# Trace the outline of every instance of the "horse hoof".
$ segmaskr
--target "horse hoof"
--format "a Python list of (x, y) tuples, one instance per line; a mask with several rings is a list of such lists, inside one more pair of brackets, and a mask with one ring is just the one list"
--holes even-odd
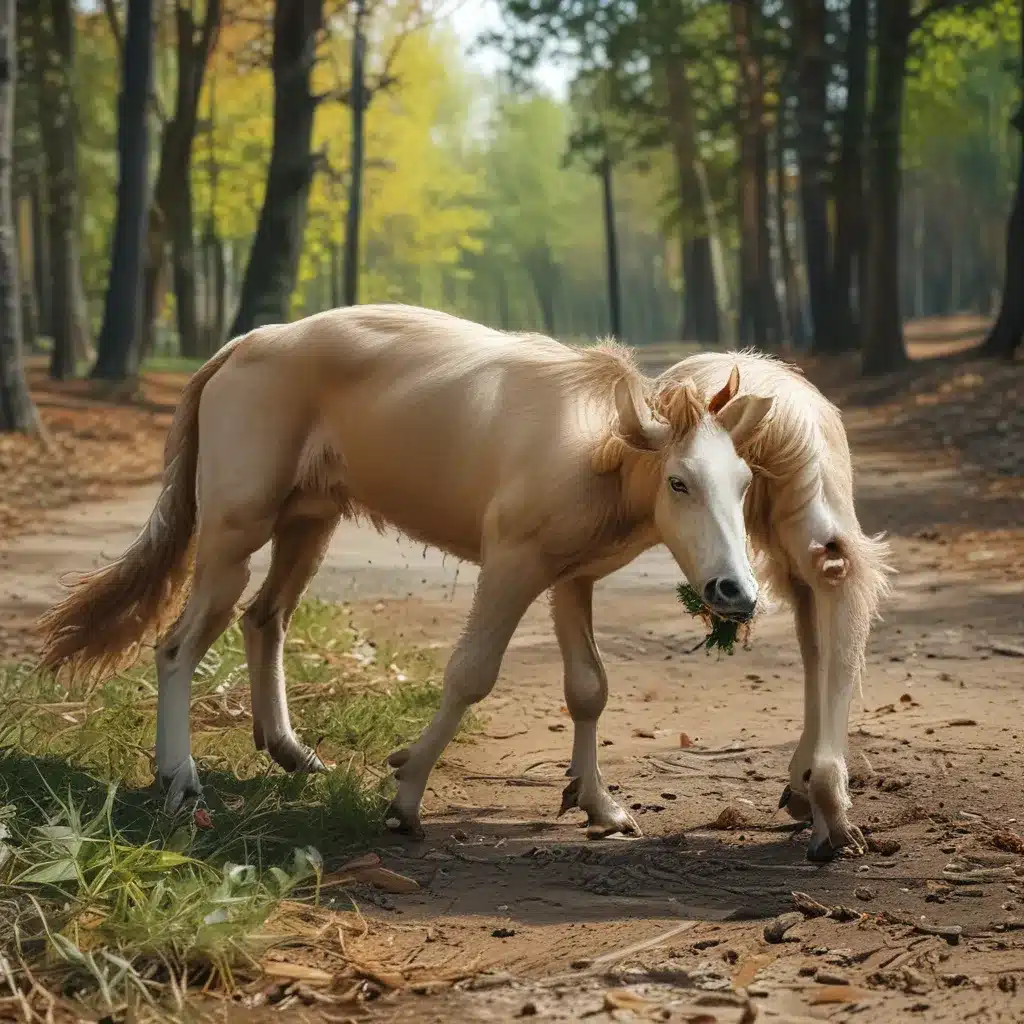
[(408, 814), (394, 803), (391, 803), (385, 812), (384, 821), (387, 828), (393, 833), (406, 836), (413, 839), (420, 840), (425, 839), (425, 834), (417, 814)]
[(848, 851), (855, 856), (862, 855), (866, 850), (866, 842), (860, 828), (846, 822), (824, 836), (812, 839), (807, 848), (807, 860), (813, 863), (823, 864), (832, 861), (841, 851)]
[(197, 769), (193, 758), (190, 756), (169, 776), (159, 775), (157, 782), (158, 790), (164, 791), (164, 811), (169, 815), (174, 815), (187, 806), (194, 806), (202, 797), (202, 787), (199, 781)]

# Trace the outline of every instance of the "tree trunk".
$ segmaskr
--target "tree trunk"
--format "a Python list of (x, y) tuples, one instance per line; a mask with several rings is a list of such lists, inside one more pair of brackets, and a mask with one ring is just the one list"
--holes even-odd
[(981, 349), (983, 355), (1012, 359), (1024, 338), (1024, 0), (1021, 0), (1022, 94), (1021, 104), (1014, 119), (1014, 126), (1021, 134), (1021, 153), (1016, 192), (1006, 231), (1005, 264), (1005, 275), (1001, 306), (996, 320)]
[(0, 431), (39, 432), (39, 420), (25, 380), (21, 342), (20, 291), (15, 224), (13, 215), (11, 183), (14, 124), (14, 105), (17, 71), (16, 42), (16, 0), (0, 0)]
[(183, 204), (173, 212), (171, 228), (172, 236), (171, 240), (175, 301), (180, 353), (187, 358), (196, 358), (202, 354), (202, 344), (198, 325), (193, 206), (191, 188), (186, 186), (179, 198)]
[(365, 77), (365, 44), (364, 22), (366, 11), (366, 0), (356, 0), (353, 37), (351, 83), (349, 103), (351, 111), (350, 185), (346, 215), (346, 229), (344, 242), (343, 301), (345, 305), (355, 305), (358, 301), (360, 242), (360, 225), (362, 201), (362, 181), (364, 166), (365, 116), (369, 98), (366, 90)]
[(826, 47), (826, 0), (798, 0), (796, 7), (796, 37), (798, 116), (797, 148), (800, 168), (800, 185), (812, 330), (812, 347), (816, 352), (835, 349), (836, 332), (832, 316), (832, 248), (828, 216), (828, 141), (826, 125), (829, 62)]
[(856, 348), (859, 335), (859, 317), (854, 313), (860, 306), (854, 303), (853, 287), (856, 274), (858, 292), (863, 289), (865, 246), (864, 217), (864, 176), (863, 157), (867, 108), (867, 68), (869, 44), (869, 0), (851, 0), (846, 53), (847, 98), (842, 120), (842, 140), (836, 176), (836, 227), (832, 289), (834, 328), (829, 347), (846, 350)]
[(38, 176), (31, 186), (32, 240), (32, 275), (37, 312), (38, 334), (47, 336), (51, 335), (51, 278), (49, 266), (49, 248), (47, 238), (47, 226), (44, 206), (43, 183)]
[(874, 96), (869, 129), (869, 184), (867, 198), (868, 249), (864, 267), (865, 306), (862, 324), (862, 367), (865, 374), (880, 374), (900, 368), (907, 360), (903, 339), (900, 300), (900, 258), (901, 134), (907, 58), (913, 25), (910, 0), (884, 0), (878, 7), (878, 48)]
[(68, 379), (75, 374), (77, 354), (88, 352), (91, 347), (88, 319), (83, 322), (80, 296), (85, 293), (79, 278), (81, 266), (78, 254), (79, 210), (75, 105), (73, 92), (74, 24), (70, 0), (46, 0), (34, 20), (35, 38), (35, 64), (40, 101), (40, 131), (45, 162), (45, 179), (47, 188), (49, 263), (52, 279), (52, 316), (51, 331), (53, 343), (50, 374), (53, 379)]
[(245, 275), (238, 310), (231, 332), (232, 336), (243, 334), (262, 324), (287, 321), (300, 258), (314, 164), (311, 147), (316, 101), (310, 90), (317, 34), (322, 24), (322, 0), (277, 0), (275, 9), (273, 66), (274, 82), (274, 115), (272, 149), (265, 196)]
[(717, 345), (721, 337), (710, 233), (696, 162), (698, 157), (696, 122), (691, 91), (685, 68), (680, 60), (672, 59), (666, 68), (666, 87), (671, 138), (679, 186), (679, 195), (684, 224), (693, 226), (691, 230), (681, 229), (683, 290), (682, 339)]
[[(177, 67), (175, 110), (173, 118), (165, 126), (161, 142), (159, 165), (148, 221), (147, 261), (144, 277), (144, 315), (141, 331), (143, 352), (152, 351), (156, 320), (162, 307), (167, 285), (165, 266), (169, 239), (172, 256), (176, 308), (181, 302), (192, 308), (176, 309), (180, 349), (198, 352), (199, 343), (195, 303), (193, 240), (187, 239), (181, 219), (187, 218), (189, 231), (192, 227), (191, 156), (206, 66), (220, 25), (221, 0), (208, 0), (202, 27), (197, 26), (190, 10), (183, 5), (176, 5)], [(189, 274), (191, 267), (192, 285), (178, 286)], [(187, 338), (180, 335), (183, 326), (191, 332)]]
[(557, 270), (550, 247), (547, 242), (537, 244), (527, 255), (524, 261), (526, 270), (530, 276), (541, 313), (544, 331), (550, 336), (554, 336), (556, 329), (555, 304)]
[(796, 349), (802, 350), (806, 343), (802, 302), (795, 261), (789, 237), (789, 220), (787, 202), (789, 192), (786, 161), (785, 122), (781, 105), (776, 127), (774, 151), (776, 186), (776, 218), (778, 233), (781, 275), (783, 283), (787, 332), (790, 343)]
[(756, 40), (759, 12), (756, 0), (736, 0), (730, 7), (740, 75), (739, 132), (740, 280), (740, 343), (766, 349), (778, 335), (779, 318), (771, 268), (767, 222), (767, 155), (764, 142), (764, 89), (762, 69), (756, 47)]
[(616, 231), (611, 158), (606, 153), (601, 160), (599, 170), (602, 186), (607, 276), (606, 280), (608, 300), (609, 327), (612, 337), (621, 340), (622, 336), (620, 276), (619, 271), (617, 235)]
[(154, 23), (152, 0), (128, 0), (122, 85), (119, 101), (118, 134), (119, 177), (117, 210), (112, 242), (112, 257), (97, 359), (91, 375), (95, 379), (122, 381), (133, 379), (137, 375), (139, 350), (137, 342), (142, 273), (148, 205), (148, 161), (149, 139), (147, 108), (152, 80)]

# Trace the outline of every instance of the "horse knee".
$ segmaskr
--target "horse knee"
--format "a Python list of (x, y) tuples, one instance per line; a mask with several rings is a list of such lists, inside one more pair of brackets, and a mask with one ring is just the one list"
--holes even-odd
[(566, 672), (565, 689), (566, 705), (571, 717), (575, 721), (594, 721), (598, 719), (607, 704), (608, 694), (607, 679), (604, 671), (596, 666), (583, 669), (577, 668)]

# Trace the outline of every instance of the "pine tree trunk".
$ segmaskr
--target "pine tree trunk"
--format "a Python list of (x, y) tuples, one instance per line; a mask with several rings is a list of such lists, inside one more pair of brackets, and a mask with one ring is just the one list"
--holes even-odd
[(799, 0), (796, 6), (796, 30), (798, 97), (798, 150), (808, 285), (812, 324), (812, 347), (816, 352), (835, 349), (836, 330), (833, 322), (832, 269), (832, 245), (828, 216), (828, 141), (826, 125), (827, 107), (826, 100), (829, 64), (826, 48), (826, 0)]
[(45, 214), (43, 193), (44, 183), (40, 174), (32, 184), (30, 196), (32, 207), (32, 275), (37, 314), (38, 335), (50, 336), (51, 332), (51, 276), (49, 268), (49, 248), (47, 238), (47, 219)]
[(88, 352), (91, 346), (88, 320), (82, 321), (80, 261), (78, 253), (79, 211), (75, 104), (73, 91), (74, 25), (70, 0), (45, 0), (34, 19), (35, 37), (35, 57), (48, 204), (49, 265), (52, 276), (51, 332), (53, 341), (50, 375), (53, 379), (68, 379), (75, 374), (77, 356)]
[(879, 374), (898, 369), (907, 362), (903, 338), (900, 296), (900, 262), (901, 134), (907, 58), (912, 30), (911, 0), (885, 0), (878, 5), (878, 48), (875, 89), (869, 129), (869, 165), (867, 203), (868, 248), (865, 263), (865, 306), (862, 324), (862, 367), (865, 374)]
[(351, 83), (349, 102), (351, 116), (350, 184), (346, 217), (343, 270), (343, 304), (354, 305), (358, 302), (358, 293), (360, 262), (360, 229), (362, 206), (362, 185), (364, 165), (365, 117), (369, 100), (365, 80), (365, 55), (366, 45), (365, 30), (366, 0), (356, 0), (353, 33)]
[(666, 80), (671, 137), (679, 188), (679, 197), (685, 224), (693, 226), (692, 231), (681, 231), (683, 288), (682, 339), (716, 345), (720, 340), (719, 312), (712, 260), (710, 232), (696, 166), (697, 150), (696, 120), (689, 83), (684, 65), (678, 60), (672, 60), (666, 68)]
[(730, 7), (740, 75), (739, 133), (740, 283), (740, 314), (739, 339), (741, 344), (767, 349), (778, 337), (780, 320), (774, 288), (768, 241), (767, 210), (767, 155), (764, 140), (764, 83), (756, 43), (759, 12), (756, 0), (736, 0)]
[(987, 356), (998, 356), (1012, 360), (1024, 337), (1024, 0), (1021, 0), (1020, 28), (1021, 32), (1022, 99), (1013, 124), (1021, 135), (1021, 152), (1016, 191), (1006, 231), (1005, 272), (1002, 300), (998, 316), (982, 347), (982, 353)]
[(264, 323), (287, 322), (298, 270), (306, 219), (309, 193), (314, 171), (314, 159), (311, 148), (316, 101), (310, 90), (317, 34), (322, 24), (322, 0), (277, 0), (275, 9), (273, 66), (274, 84), (274, 115), (272, 149), (265, 196), (241, 291), (239, 307), (231, 332), (232, 336), (243, 334)]
[[(143, 352), (151, 351), (154, 341), (155, 323), (163, 303), (167, 287), (166, 258), (170, 243), (180, 349), (197, 352), (200, 345), (197, 322), (193, 241), (191, 237), (193, 222), (193, 206), (191, 194), (191, 154), (197, 126), (198, 110), (208, 59), (220, 25), (222, 0), (208, 0), (201, 30), (194, 22), (191, 10), (182, 5), (175, 7), (177, 50), (176, 94), (174, 116), (165, 126), (161, 142), (160, 159), (148, 225), (147, 263), (144, 278), (144, 316), (141, 328)], [(191, 333), (187, 337), (181, 335), (182, 327)], [(184, 280), (191, 272), (191, 286)], [(190, 308), (180, 309), (181, 302)]]
[(16, 0), (0, 0), (0, 431), (39, 432), (39, 421), (25, 380), (21, 341), (20, 290), (15, 223), (13, 213), (11, 184), (14, 123), (14, 104), (17, 70), (16, 43)]
[(198, 325), (193, 206), (191, 188), (186, 185), (179, 197), (182, 206), (173, 211), (171, 244), (176, 312), (180, 351), (183, 356), (194, 358), (202, 354), (202, 344)]
[(606, 153), (600, 163), (599, 172), (602, 184), (603, 212), (603, 219), (605, 231), (606, 278), (608, 300), (609, 328), (611, 336), (621, 340), (622, 334), (620, 275), (618, 257), (618, 247), (613, 189), (612, 161)]
[(148, 205), (148, 162), (149, 140), (147, 109), (152, 80), (154, 29), (153, 0), (128, 0), (121, 94), (119, 98), (118, 136), (119, 176), (117, 209), (112, 240), (112, 257), (97, 359), (91, 375), (95, 380), (126, 381), (137, 376), (139, 360), (138, 329)]
[(805, 347), (806, 339), (804, 327), (803, 306), (794, 257), (789, 234), (788, 196), (789, 192), (786, 162), (785, 127), (781, 107), (776, 129), (774, 148), (776, 188), (775, 197), (780, 259), (780, 267), (783, 284), (787, 332), (790, 344), (799, 351)]
[(846, 55), (847, 102), (843, 113), (841, 147), (836, 175), (836, 227), (833, 284), (835, 326), (832, 341), (837, 349), (849, 350), (856, 347), (859, 339), (859, 302), (855, 306), (853, 288), (856, 273), (858, 290), (863, 288), (865, 247), (864, 216), (864, 176), (863, 157), (867, 108), (867, 67), (869, 43), (869, 0), (851, 0)]

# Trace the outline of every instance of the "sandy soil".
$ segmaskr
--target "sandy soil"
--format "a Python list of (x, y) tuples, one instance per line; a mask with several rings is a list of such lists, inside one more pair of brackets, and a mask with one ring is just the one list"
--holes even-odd
[[(891, 531), (900, 578), (870, 645), (868, 678), (850, 724), (855, 816), (873, 841), (874, 851), (817, 868), (804, 860), (806, 836), (775, 809), (802, 718), (801, 671), (789, 616), (783, 608), (759, 621), (749, 649), (722, 660), (687, 652), (701, 635), (673, 598), (677, 571), (664, 552), (652, 552), (599, 587), (595, 619), (613, 690), (602, 728), (603, 771), (646, 831), (641, 839), (588, 842), (574, 815), (556, 819), (572, 735), (560, 688), (560, 660), (542, 603), (530, 611), (512, 643), (496, 691), (482, 706), (483, 732), (449, 749), (427, 792), (424, 843), (385, 838), (377, 848), (387, 865), (420, 881), (421, 891), (404, 897), (358, 892), (382, 957), (448, 968), (472, 964), (485, 973), (456, 991), (391, 994), (366, 1007), (370, 1019), (397, 1021), (611, 1020), (744, 1021), (1021, 1021), (1024, 1015), (1024, 849), (1011, 849), (1024, 830), (1021, 780), (1024, 775), (1024, 539), (1020, 491), (992, 490), (984, 473), (953, 464), (941, 450), (911, 450), (879, 409), (852, 408), (846, 418), (858, 463), (859, 512), (866, 529)], [(346, 527), (336, 539), (312, 592), (352, 601), (359, 617), (376, 632), (447, 651), (468, 606), (474, 571), (405, 543)], [(57, 594), (57, 574), (96, 563), (120, 551), (150, 511), (154, 490), (148, 488), (116, 501), (80, 506), (0, 548), (0, 616), (8, 649), (24, 645), (24, 626)], [(764, 940), (765, 924), (793, 908), (793, 891), (848, 911), (801, 919), (778, 944)], [(728, 807), (737, 827), (714, 827)]]

